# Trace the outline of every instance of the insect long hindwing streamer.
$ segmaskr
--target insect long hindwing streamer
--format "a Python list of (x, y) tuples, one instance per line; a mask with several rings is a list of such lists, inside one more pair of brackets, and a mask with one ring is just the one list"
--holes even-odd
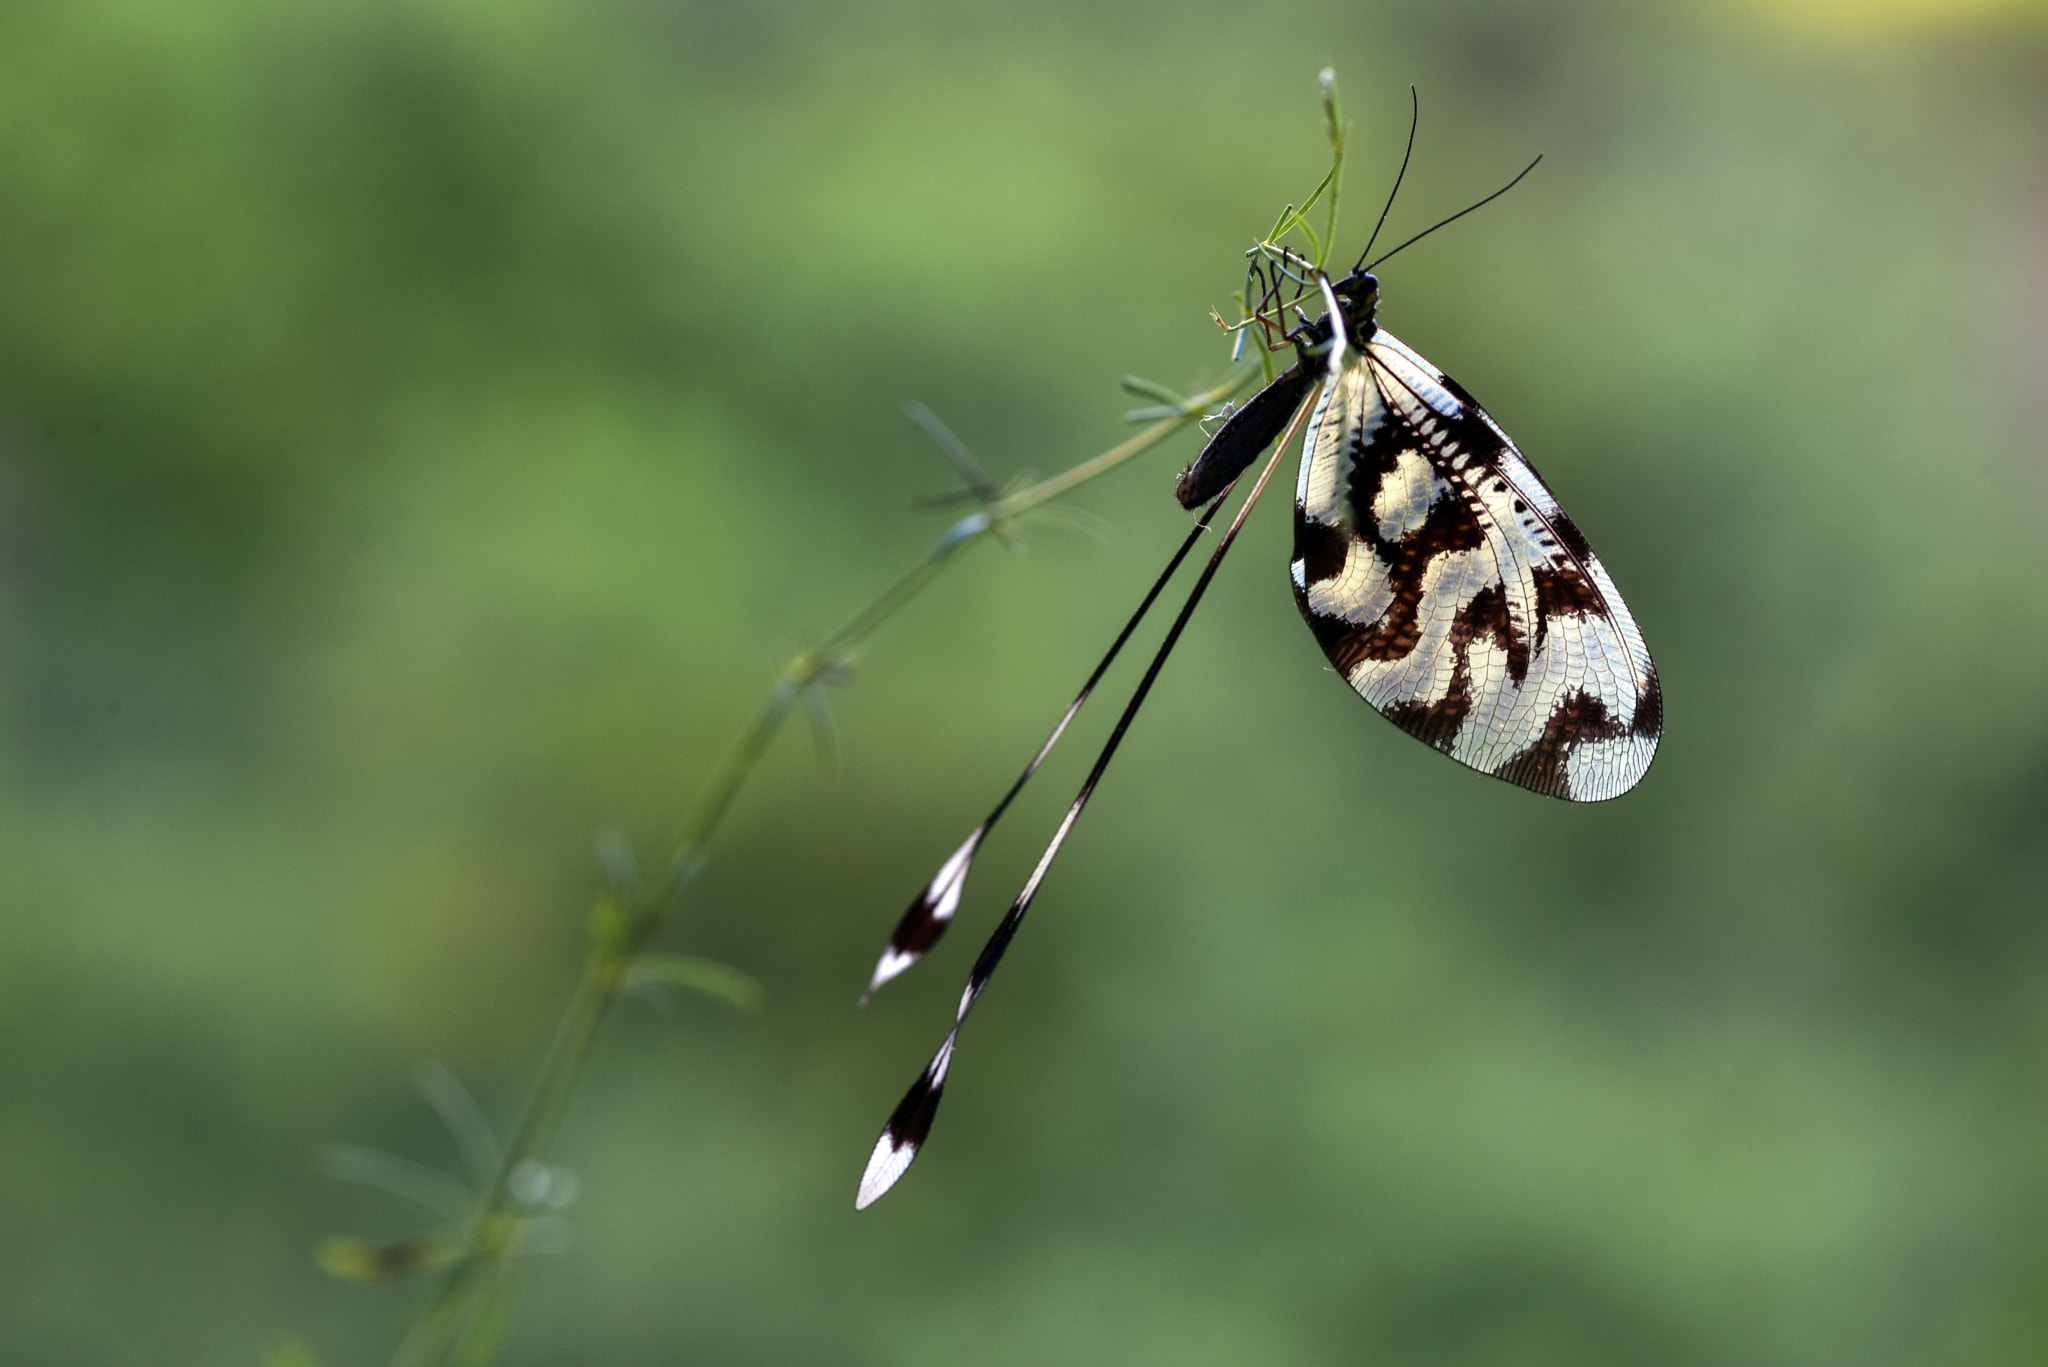
[(988, 833), (1050, 753), (1183, 561), (1211, 524), (1221, 499), (1210, 499), (1211, 504), (1185, 538), (1027, 766), (985, 818), (943, 864), (936, 875), (911, 903), (892, 933), (859, 1003), (864, 1006), (881, 986), (912, 966), (940, 939), (954, 918), (974, 856)]
[[(857, 1193), (856, 1209), (865, 1209), (894, 1185), (915, 1159), (928, 1133), (945, 1085), (959, 1032), (1022, 922), (1042, 882), (1237, 535), (1251, 509), (1260, 496), (1288, 439), (1284, 438), (1221, 538), (1169, 629), (1071, 805), (1022, 890), (978, 956), (956, 1010), (956, 1020), (934, 1056), (893, 1111), (872, 1152)], [(1208, 513), (1211, 517), (1229, 491), (1228, 481), (1212, 501)]]

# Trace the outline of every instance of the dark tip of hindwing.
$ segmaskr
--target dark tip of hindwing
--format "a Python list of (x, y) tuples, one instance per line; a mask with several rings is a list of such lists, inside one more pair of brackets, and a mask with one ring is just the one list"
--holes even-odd
[(894, 1186), (914, 1160), (929, 1133), (942, 1093), (957, 1035), (957, 1026), (894, 1110), (876, 1144), (861, 1179), (856, 1199), (856, 1210), (864, 1210)]
[(937, 943), (955, 916), (971, 864), (987, 829), (985, 824), (977, 828), (947, 860), (929, 884), (910, 905), (892, 933), (858, 1005), (865, 1006), (878, 988), (914, 964)]

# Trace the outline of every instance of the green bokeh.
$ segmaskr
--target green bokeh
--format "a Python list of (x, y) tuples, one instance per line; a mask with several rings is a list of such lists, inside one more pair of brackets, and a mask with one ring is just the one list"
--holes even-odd
[(1583, 810), (1489, 783), (1403, 739), (1332, 678), (1288, 601), (1284, 496), (1260, 513), (1162, 681), (965, 1041), (931, 1149), (898, 1193), (856, 1217), (852, 1188), (880, 1122), (942, 1033), (967, 965), (1113, 715), (1089, 716), (987, 853), (955, 939), (862, 1014), (852, 1004), (900, 907), (1015, 772), (1186, 523), (1166, 492), (1189, 440), (1083, 489), (1106, 540), (1045, 523), (1023, 558), (977, 548), (880, 634), (836, 704), (845, 756), (828, 779), (793, 732), (754, 779), (668, 942), (759, 976), (765, 1011), (625, 1009), (608, 1027), (555, 1155), (582, 1178), (573, 1248), (527, 1267), (508, 1363), (1994, 1364), (2048, 1357), (2048, 922), (2048, 17), (2038, 5), (1272, 4), (1236, 7), (415, 0), (9, 0), (0, 19), (0, 1362), (244, 1363), (289, 1331), (334, 1365), (381, 1360), (409, 1298), (328, 1281), (310, 1263), (322, 1236), (405, 1234), (408, 1209), (316, 1174), (322, 1144), (357, 1141), (446, 1166), (454, 1154), (407, 1079), (421, 1059), (451, 1067), (501, 1121), (514, 1111), (575, 970), (601, 827), (658, 845), (787, 652), (840, 622), (940, 532), (913, 503), (951, 478), (899, 407), (930, 403), (997, 475), (1052, 471), (1122, 438), (1123, 372), (1186, 387), (1217, 378), (1240, 251), (1324, 170), (1313, 72), (1335, 63), (1353, 125), (1345, 244), (1355, 251), (1398, 158), (1413, 81), (1423, 129), (1393, 227), (1405, 235), (1547, 155), (1524, 187), (1387, 266), (1382, 321), (1481, 396), (1549, 477), (1630, 598), (1666, 679), (1668, 737), (1637, 793)]

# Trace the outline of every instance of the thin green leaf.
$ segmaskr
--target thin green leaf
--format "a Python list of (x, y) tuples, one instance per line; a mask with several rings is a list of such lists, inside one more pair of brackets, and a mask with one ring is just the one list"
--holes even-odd
[(813, 734), (817, 761), (820, 770), (829, 774), (837, 773), (840, 755), (837, 730), (828, 696), (822, 686), (814, 685), (804, 690), (803, 699)]
[(915, 400), (906, 403), (903, 411), (910, 420), (920, 427), (955, 467), (971, 493), (983, 502), (993, 501), (1000, 494), (991, 478), (981, 468), (961, 441), (931, 409)]
[(1046, 503), (1033, 510), (1035, 515), (1064, 524), (1089, 536), (1099, 542), (1107, 542), (1110, 538), (1111, 522), (1077, 506), (1061, 503)]
[(1154, 399), (1167, 406), (1165, 417), (1189, 411), (1193, 405), (1188, 398), (1157, 382), (1138, 376), (1127, 374), (1120, 379), (1121, 387), (1127, 392)]
[(1338, 173), (1338, 168), (1334, 165), (1294, 215), (1296, 222), (1301, 223), (1312, 208), (1332, 186)]
[(1323, 266), (1325, 258), (1323, 241), (1309, 225), (1306, 221), (1301, 221), (1297, 225), (1301, 233), (1308, 239), (1311, 249), (1309, 255), (1319, 271)]
[(1336, 167), (1332, 167), (1305, 202), (1298, 207), (1290, 204), (1276, 222), (1272, 230), (1265, 237), (1262, 245), (1278, 243), (1287, 232), (1299, 227), (1304, 227), (1304, 217), (1329, 187), (1336, 174)]
[[(1326, 117), (1327, 134), (1333, 150), (1333, 163), (1329, 178), (1332, 182), (1325, 240), (1333, 246), (1336, 238), (1341, 170), (1345, 152), (1345, 138), (1334, 68), (1326, 67), (1319, 73), (1318, 82)], [(1327, 266), (1327, 260), (1319, 254), (1317, 260), (1319, 268)]]
[(348, 1145), (329, 1145), (319, 1153), (319, 1167), (324, 1176), (377, 1189), (417, 1205), (437, 1215), (460, 1220), (475, 1199), (475, 1193), (451, 1175), (413, 1160), (371, 1148)]
[(630, 841), (624, 832), (615, 827), (607, 827), (599, 832), (595, 843), (600, 867), (607, 884), (613, 892), (623, 898), (630, 898), (638, 888), (640, 873), (637, 860)]
[(436, 1113), (456, 1143), (472, 1179), (480, 1185), (488, 1183), (499, 1165), (501, 1157), (498, 1140), (481, 1108), (456, 1076), (444, 1066), (430, 1062), (421, 1064), (416, 1070), (414, 1080), (415, 1089)]
[(765, 999), (765, 990), (760, 982), (744, 972), (724, 964), (694, 956), (663, 953), (643, 953), (635, 959), (627, 975), (627, 986), (632, 987), (659, 986), (687, 990), (724, 1002), (738, 1009), (751, 1011), (758, 1009)]
[(1012, 554), (1021, 556), (1029, 550), (1029, 542), (1017, 518), (1005, 518), (992, 524), (991, 531)]

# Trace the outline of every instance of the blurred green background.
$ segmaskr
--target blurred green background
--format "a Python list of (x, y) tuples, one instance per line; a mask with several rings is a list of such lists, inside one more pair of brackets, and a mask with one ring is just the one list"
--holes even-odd
[(572, 1248), (527, 1265), (508, 1363), (1996, 1364), (2048, 1356), (2048, 91), (2048, 8), (1993, 1), (1166, 5), (479, 0), (6, 0), (0, 26), (0, 1361), (40, 1364), (244, 1363), (289, 1331), (337, 1365), (388, 1355), (411, 1293), (330, 1282), (310, 1265), (320, 1237), (410, 1232), (409, 1208), (317, 1174), (320, 1146), (353, 1141), (453, 1167), (451, 1144), (408, 1080), (422, 1060), (452, 1068), (501, 1122), (513, 1113), (577, 965), (601, 827), (658, 846), (787, 653), (835, 625), (930, 544), (949, 518), (912, 505), (954, 481), (899, 407), (929, 402), (997, 475), (1053, 471), (1123, 438), (1121, 373), (1192, 388), (1227, 368), (1209, 307), (1228, 307), (1246, 245), (1326, 167), (1313, 75), (1333, 62), (1353, 126), (1344, 248), (1356, 252), (1399, 157), (1413, 81), (1422, 133), (1391, 231), (1408, 234), (1547, 155), (1529, 182), (1385, 268), (1383, 322), (1481, 396), (1551, 480), (1628, 595), (1665, 676), (1668, 735), (1648, 780), (1620, 803), (1576, 809), (1483, 780), (1400, 736), (1333, 679), (1289, 600), (1285, 491), (1254, 518), (966, 1037), (932, 1147), (897, 1193), (859, 1217), (851, 1195), (878, 1126), (943, 1032), (967, 966), (1115, 714), (1099, 704), (988, 851), (953, 940), (863, 1014), (852, 1005), (900, 909), (1022, 764), (1187, 521), (1167, 493), (1189, 437), (1081, 490), (1106, 539), (1043, 523), (1025, 556), (979, 546), (878, 636), (837, 704), (844, 763), (824, 777), (795, 727), (743, 797), (667, 946), (732, 962), (768, 984), (763, 1013), (625, 1008), (609, 1025), (555, 1153), (583, 1179)]

